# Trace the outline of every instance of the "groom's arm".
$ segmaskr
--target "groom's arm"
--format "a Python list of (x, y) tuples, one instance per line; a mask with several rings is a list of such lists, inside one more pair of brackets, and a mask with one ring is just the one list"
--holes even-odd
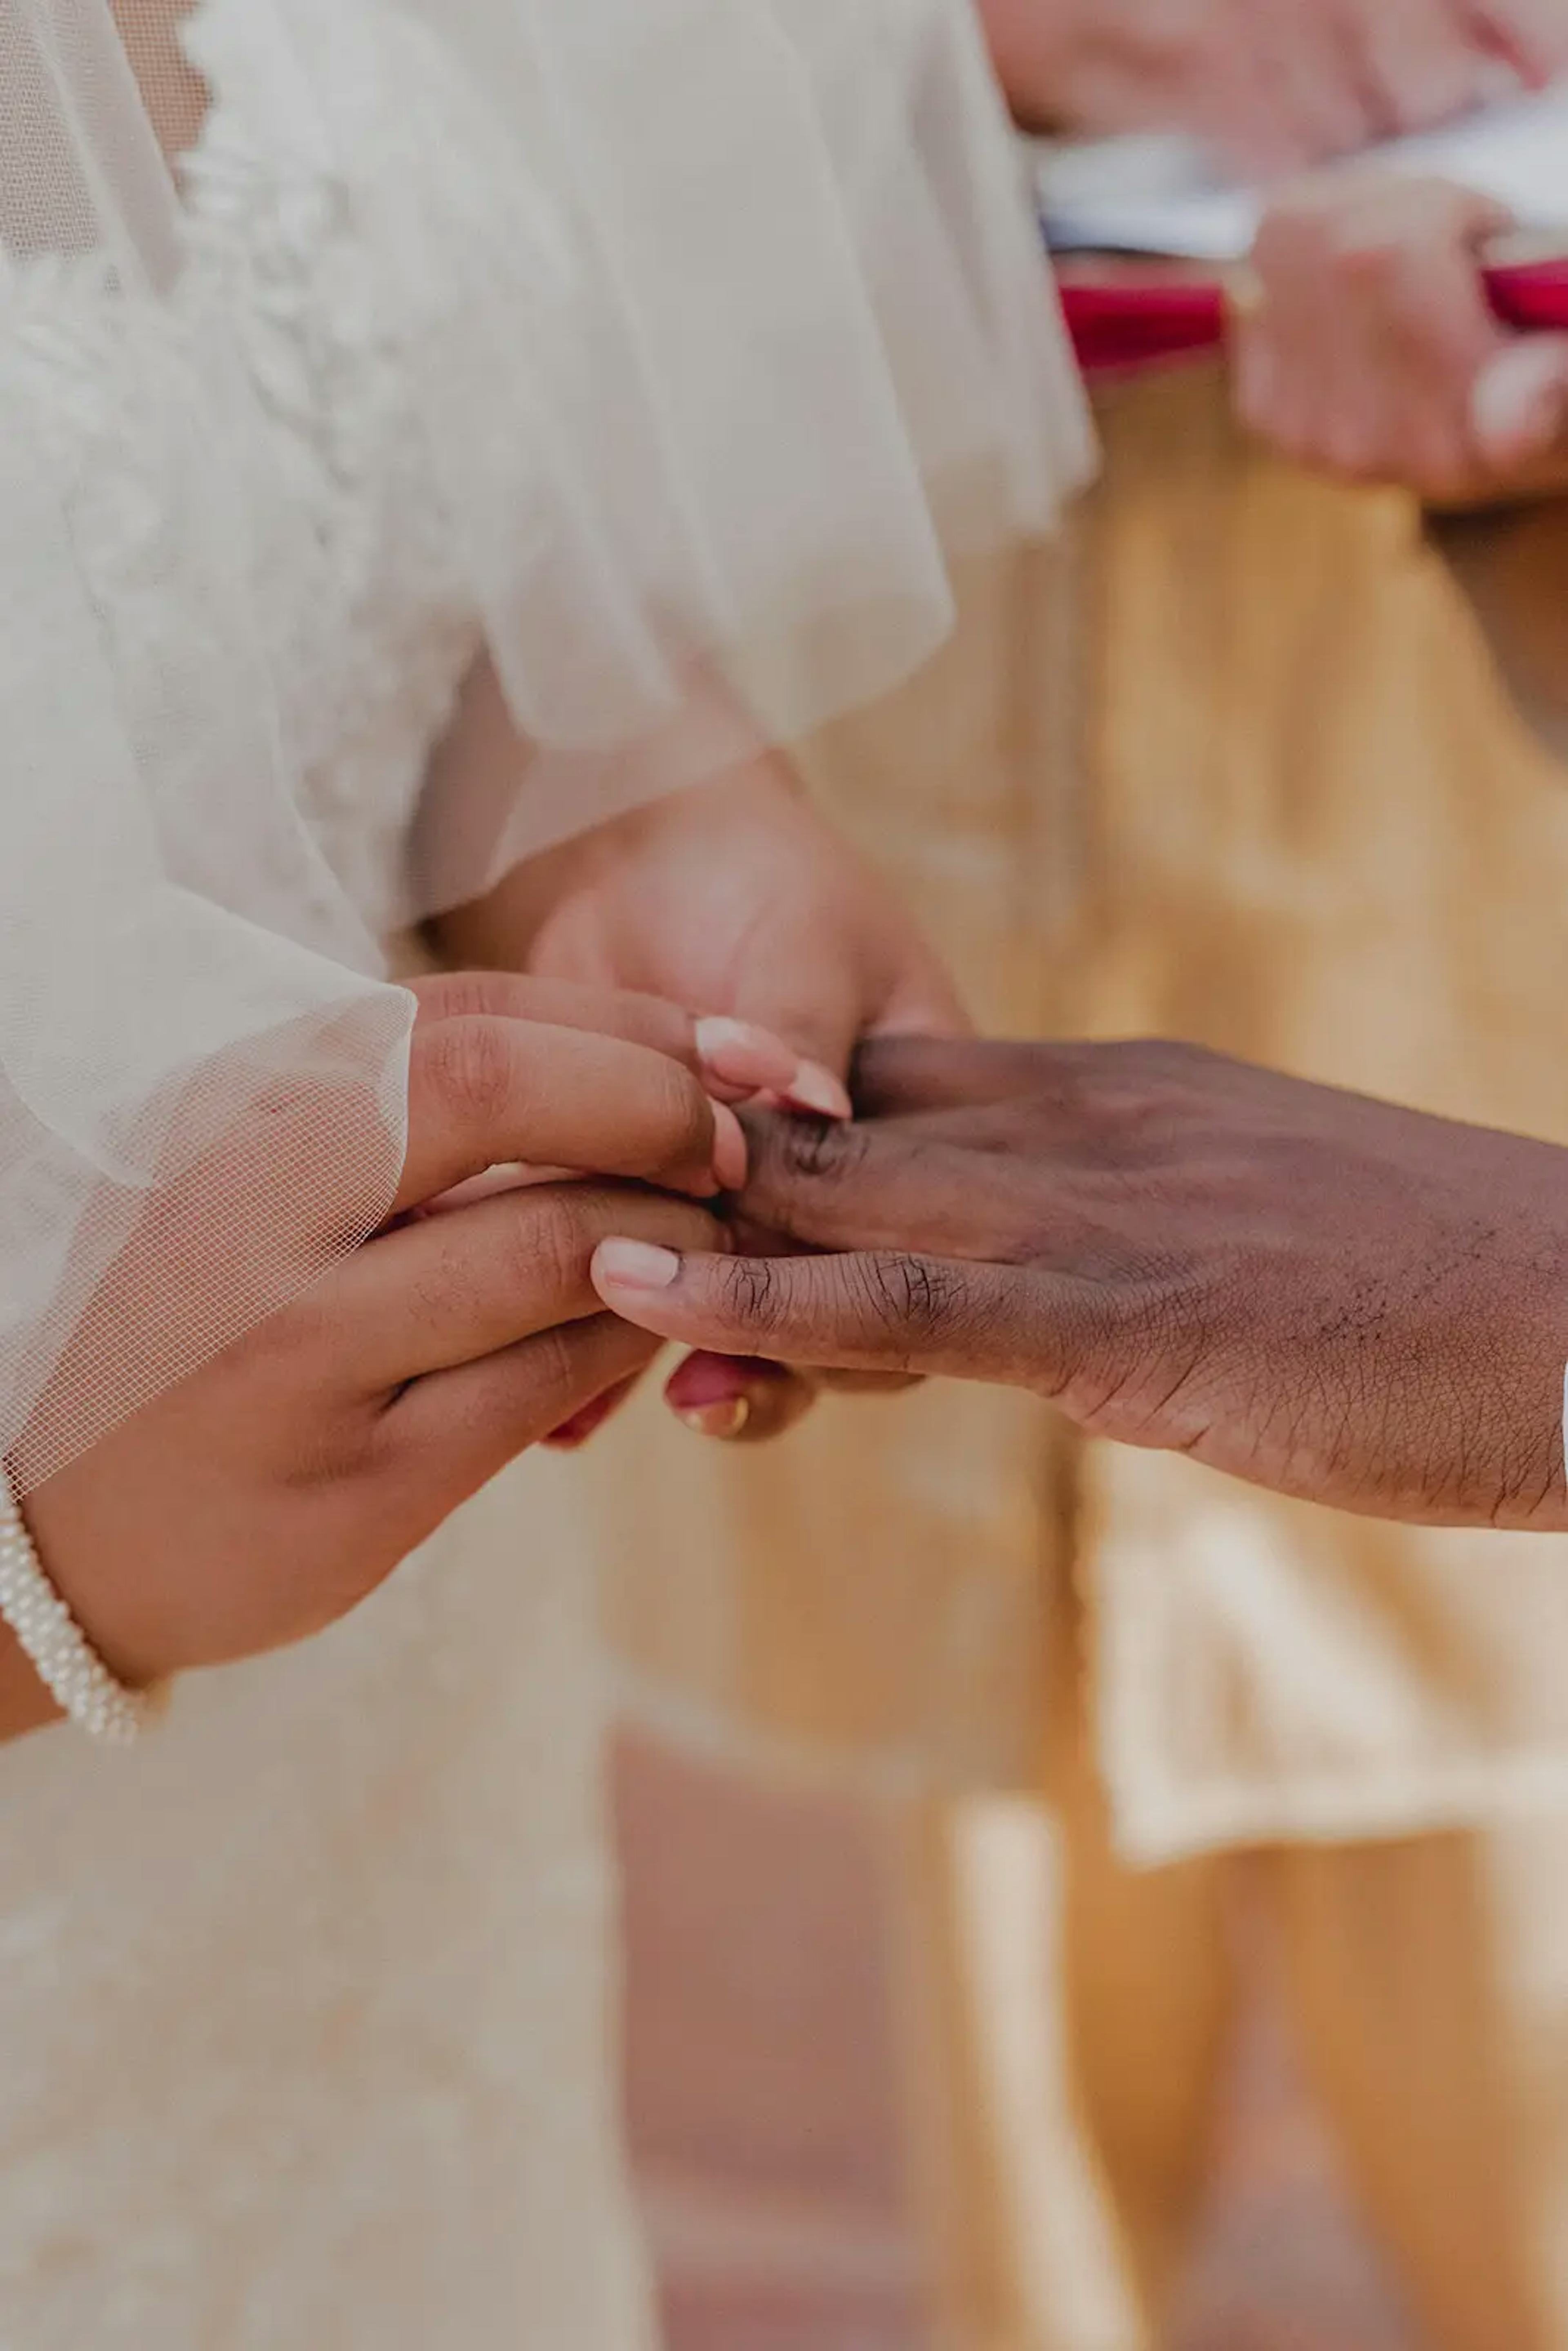
[(830, 1254), (736, 1259), (601, 1249), (595, 1274), (604, 1301), (643, 1326), (692, 1345), (827, 1366), (937, 1373), (1032, 1387), (1092, 1432), (1194, 1456), (1267, 1487), (1374, 1515), (1443, 1523), (1568, 1527), (1561, 1435), (1564, 1355), (1568, 1353), (1568, 1151), (1437, 1119), (1175, 1046), (900, 1045), (875, 1046), (864, 1060), (863, 1121), (848, 1130), (757, 1121), (747, 1217)]

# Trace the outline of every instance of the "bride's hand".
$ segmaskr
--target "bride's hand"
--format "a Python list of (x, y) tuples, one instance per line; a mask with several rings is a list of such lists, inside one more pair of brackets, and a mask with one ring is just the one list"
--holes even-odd
[[(794, 1107), (841, 1117), (851, 1109), (842, 1081), (861, 1039), (886, 1033), (960, 1034), (968, 1027), (949, 977), (896, 895), (813, 810), (783, 758), (768, 757), (745, 769), (666, 797), (519, 867), (486, 900), (444, 921), (441, 944), (456, 960), (518, 970), (600, 987), (643, 989), (708, 1015), (700, 1033), (713, 1043), (710, 1078), (734, 1072), (736, 1099), (756, 1086), (744, 1061), (731, 1062), (720, 1023), (725, 1018), (776, 1033), (804, 1058), (793, 1075), (768, 1087)], [(681, 1364), (669, 1383), (672, 1406), (703, 1434), (763, 1436), (796, 1418), (811, 1399), (811, 1384), (775, 1371), (706, 1358)], [(604, 1416), (597, 1405), (565, 1435), (578, 1442)]]
[(958, 1034), (967, 1027), (951, 979), (895, 894), (814, 810), (782, 758), (767, 757), (743, 770), (668, 795), (520, 865), (485, 900), (443, 920), (441, 943), (457, 962), (527, 972), (597, 988), (632, 989), (774, 1032), (805, 1058), (785, 1091), (794, 1104), (827, 1115), (849, 1114), (843, 1079), (859, 1040), (878, 1033)]
[[(588, 1275), (595, 1243), (622, 1228), (677, 1247), (713, 1247), (719, 1233), (696, 1200), (742, 1174), (745, 1150), (732, 1116), (705, 1094), (691, 1024), (671, 1008), (488, 977), (462, 977), (426, 987), (411, 1050), (409, 1148), (393, 1220), (301, 1298), (135, 1415), (27, 1498), (27, 1517), (46, 1567), (110, 1667), (135, 1684), (300, 1640), (353, 1608), (468, 1495), (587, 1400), (647, 1364), (658, 1343), (601, 1311)], [(497, 1165), (514, 1162), (593, 1170), (601, 1180), (543, 1183), (419, 1218), (407, 1213)], [(47, 1719), (51, 1707), (14, 1646), (0, 1666), (0, 1731)]]

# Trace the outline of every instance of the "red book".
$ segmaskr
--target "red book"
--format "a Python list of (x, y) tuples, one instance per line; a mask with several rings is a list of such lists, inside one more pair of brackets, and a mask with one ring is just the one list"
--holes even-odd
[[(1226, 291), (1222, 281), (1202, 276), (1192, 264), (1106, 262), (1102, 275), (1085, 259), (1076, 256), (1061, 271), (1059, 294), (1080, 363), (1087, 373), (1134, 371), (1216, 351), (1226, 340), (1228, 320)], [(1495, 265), (1484, 272), (1491, 308), (1501, 323), (1519, 330), (1568, 330), (1568, 256)]]

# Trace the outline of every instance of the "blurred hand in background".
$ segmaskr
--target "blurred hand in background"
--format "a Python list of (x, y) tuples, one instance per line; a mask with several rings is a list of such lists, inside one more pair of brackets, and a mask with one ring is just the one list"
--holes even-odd
[(1490, 201), (1444, 181), (1329, 173), (1281, 195), (1266, 217), (1252, 254), (1256, 291), (1234, 333), (1234, 377), (1239, 414), (1249, 428), (1293, 458), (1352, 480), (1396, 482), (1433, 503), (1465, 503), (1554, 485), (1568, 472), (1568, 335), (1510, 333), (1490, 312), (1481, 275), (1484, 247), (1511, 224)]
[(1202, 141), (1224, 164), (1248, 177), (1274, 177), (1452, 119), (1516, 82), (1534, 88), (1568, 70), (1568, 0), (977, 0), (1003, 84), (1017, 118), (1029, 128), (1091, 137), (1158, 131), (1186, 132)]

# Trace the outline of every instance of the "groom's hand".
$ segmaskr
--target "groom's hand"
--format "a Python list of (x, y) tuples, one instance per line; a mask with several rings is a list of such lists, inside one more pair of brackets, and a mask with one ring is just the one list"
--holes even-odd
[(1566, 1526), (1560, 1426), (1568, 1325), (1568, 1152), (1453, 1123), (1172, 1045), (1019, 1045), (897, 1041), (868, 1048), (861, 1067), (861, 1123), (848, 1128), (756, 1120), (746, 1217), (827, 1254), (739, 1259), (604, 1246), (594, 1274), (604, 1302), (653, 1332), (705, 1348), (844, 1369), (937, 1373), (1028, 1386), (1051, 1398), (1086, 1431), (1176, 1450), (1276, 1489), (1377, 1515), (1448, 1523)]

